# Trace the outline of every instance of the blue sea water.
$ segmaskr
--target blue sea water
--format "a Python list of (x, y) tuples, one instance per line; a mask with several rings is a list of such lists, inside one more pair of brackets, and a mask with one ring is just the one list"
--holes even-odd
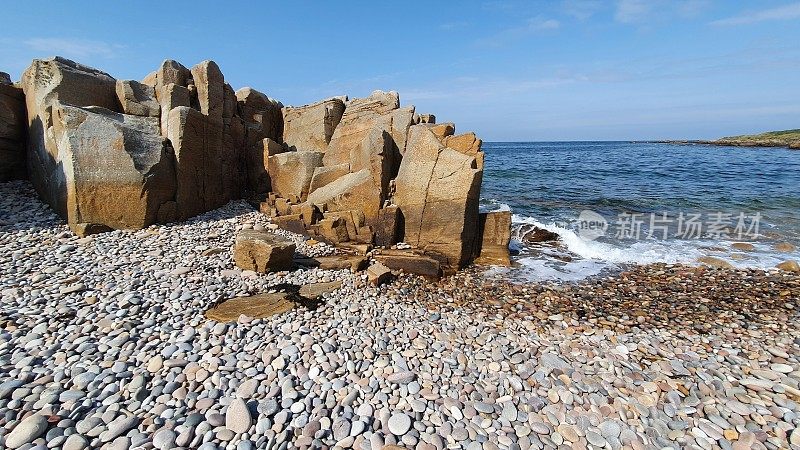
[[(635, 264), (659, 262), (697, 264), (697, 259), (706, 256), (722, 259), (734, 266), (768, 268), (788, 259), (800, 260), (800, 252), (774, 250), (777, 243), (789, 243), (800, 248), (800, 151), (777, 148), (730, 147), (639, 142), (484, 142), (486, 159), (481, 202), (484, 209), (510, 208), (514, 215), (516, 246), (520, 251), (514, 273), (527, 278), (574, 280)], [(526, 244), (521, 236), (532, 225), (559, 233), (562, 242), (561, 246)], [(607, 227), (600, 237), (586, 233), (586, 222), (577, 220), (585, 210), (604, 218)], [(737, 242), (751, 243), (755, 249), (743, 251), (731, 246)]]

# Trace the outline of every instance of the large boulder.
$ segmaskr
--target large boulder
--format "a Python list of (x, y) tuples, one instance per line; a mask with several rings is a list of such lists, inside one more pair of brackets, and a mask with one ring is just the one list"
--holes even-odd
[(7, 84), (4, 76), (0, 78), (0, 181), (5, 181), (24, 178), (26, 172), (25, 153), (26, 119), (24, 95), (21, 89), (12, 85), (9, 78)]
[(174, 149), (176, 164), (176, 200), (179, 219), (185, 219), (222, 206), (233, 197), (233, 193), (225, 191), (224, 177), (237, 175), (226, 173), (226, 166), (222, 164), (224, 150), (223, 139), (223, 125), (221, 120), (213, 120), (195, 109), (187, 107), (176, 107), (169, 112), (168, 125), (168, 137)]
[(511, 266), (510, 257), (509, 246), (511, 238), (511, 230), (512, 216), (510, 211), (494, 211), (479, 214), (479, 244), (477, 248), (478, 255), (475, 261), (478, 264)]
[(283, 152), (268, 158), (268, 171), (273, 192), (284, 198), (296, 197), (304, 200), (307, 196), (315, 168), (322, 166), (323, 153), (310, 151), (298, 152)]
[(181, 106), (190, 107), (192, 103), (192, 99), (190, 91), (185, 87), (174, 83), (170, 83), (160, 87), (160, 91), (156, 91), (160, 107), (161, 133), (163, 137), (169, 137), (169, 112), (174, 108)]
[(219, 67), (214, 61), (206, 60), (192, 67), (191, 72), (197, 91), (198, 105), (201, 112), (212, 120), (222, 120), (224, 110), (225, 86), (224, 77)]
[(373, 223), (377, 217), (381, 204), (381, 194), (375, 189), (369, 169), (364, 169), (357, 172), (348, 174), (316, 190), (308, 195), (307, 202), (315, 205), (324, 211), (344, 211), (356, 209), (364, 213), (367, 223)]
[(117, 80), (116, 85), (116, 91), (123, 113), (133, 115), (155, 117), (159, 117), (160, 109), (160, 105), (156, 99), (155, 90), (153, 87), (146, 85), (134, 80)]
[(246, 151), (245, 165), (245, 169), (247, 177), (247, 185), (250, 192), (263, 194), (269, 191), (271, 187), (271, 183), (268, 171), (268, 167), (269, 157), (286, 152), (286, 146), (279, 143), (269, 138), (264, 138)]
[(296, 245), (289, 239), (269, 232), (252, 230), (242, 230), (236, 237), (234, 249), (234, 260), (236, 265), (243, 269), (262, 273), (288, 270), (292, 268)]
[(168, 84), (172, 84), (187, 87), (192, 79), (192, 75), (190, 70), (176, 61), (172, 60), (164, 60), (158, 70), (151, 73), (142, 80), (143, 84), (153, 87), (157, 96), (160, 95), (161, 89)]
[(385, 116), (399, 108), (399, 95), (395, 92), (374, 91), (369, 97), (351, 100), (347, 105), (341, 119), (332, 136), (325, 155), (324, 164), (328, 166), (346, 163), (350, 163), (351, 150), (358, 151), (367, 136), (373, 129), (384, 126)]
[(458, 269), (468, 263), (472, 257), (478, 231), (478, 205), (482, 173), (482, 153), (478, 151), (473, 156), (445, 146), (437, 135), (426, 125), (415, 125), (410, 128), (408, 143), (396, 180), (396, 190), (394, 200), (401, 210), (404, 226), (404, 241), (437, 257), (448, 270)]
[[(156, 205), (162, 198), (161, 183), (144, 182), (155, 175), (160, 181), (164, 165), (155, 161), (161, 161), (166, 151), (159, 136), (152, 136), (153, 128), (150, 124), (159, 119), (145, 119), (114, 115), (121, 111), (116, 91), (116, 80), (104, 72), (58, 57), (33, 61), (22, 77), (28, 121), (28, 149), (27, 156), (30, 179), (40, 196), (71, 223), (88, 222), (101, 219), (114, 228), (143, 226), (152, 222)], [(91, 196), (100, 195), (121, 188), (125, 193), (113, 198), (94, 201)], [(122, 205), (125, 198), (135, 192), (137, 200), (129, 207)], [(105, 109), (88, 111), (65, 109), (67, 104), (73, 108), (94, 106)], [(111, 209), (106, 214), (98, 211), (105, 203)], [(159, 191), (151, 194), (148, 190), (152, 187)], [(95, 141), (80, 141), (91, 136)], [(120, 173), (112, 175), (112, 168)]]
[(279, 102), (256, 90), (249, 87), (245, 87), (235, 92), (235, 96), (237, 100), (242, 117), (246, 124), (251, 125), (253, 135), (249, 140), (254, 144), (264, 138), (269, 138), (276, 141), (280, 141), (284, 133), (284, 121), (282, 115), (282, 104)]
[(317, 167), (314, 171), (309, 188), (309, 192), (312, 192), (340, 178), (350, 172), (350, 168), (349, 164), (340, 164), (338, 165)]
[(331, 98), (313, 104), (297, 107), (283, 107), (283, 119), (284, 123), (283, 132), (284, 143), (298, 151), (316, 151), (325, 152), (333, 134), (339, 123), (345, 110), (345, 105), (341, 98)]
[(169, 208), (175, 194), (174, 167), (171, 150), (160, 135), (158, 119), (115, 113), (99, 107), (81, 108), (57, 103), (52, 106), (52, 135), (58, 146), (58, 179), (48, 180), (52, 195), (60, 197), (57, 204), (63, 206), (68, 223), (76, 230), (88, 228), (84, 224), (97, 224), (116, 229), (143, 228), (157, 221), (161, 207)]

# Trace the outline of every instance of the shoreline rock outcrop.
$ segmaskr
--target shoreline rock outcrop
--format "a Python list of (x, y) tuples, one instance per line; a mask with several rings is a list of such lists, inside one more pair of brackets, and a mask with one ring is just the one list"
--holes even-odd
[(114, 229), (138, 229), (157, 223), (179, 222), (242, 198), (256, 205), (280, 227), (332, 244), (392, 247), (400, 243), (409, 244), (408, 258), (426, 258), (416, 262), (430, 274), (431, 258), (442, 273), (450, 273), (470, 263), (480, 252), (481, 241), (478, 208), (483, 169), (481, 142), (474, 133), (456, 135), (453, 123), (436, 124), (434, 115), (416, 113), (414, 106), (401, 106), (397, 92), (376, 91), (364, 98), (333, 97), (303, 106), (287, 106), (248, 86), (234, 91), (215, 62), (206, 60), (190, 68), (170, 59), (142, 80), (117, 80), (107, 73), (58, 57), (34, 61), (23, 75), (19, 89), (3, 81), (0, 88), (0, 177), (25, 176), (13, 168), (26, 158), (28, 175), (40, 196), (80, 235)]
[(14, 85), (7, 73), (0, 72), (0, 181), (6, 181), (25, 178), (26, 174), (25, 152), (26, 128), (26, 111), (23, 90), (19, 87)]

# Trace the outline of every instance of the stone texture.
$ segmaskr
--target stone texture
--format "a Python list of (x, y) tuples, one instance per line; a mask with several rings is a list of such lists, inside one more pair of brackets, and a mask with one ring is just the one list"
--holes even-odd
[(349, 173), (350, 169), (349, 164), (340, 164), (332, 166), (323, 166), (315, 168), (309, 187), (309, 193), (314, 191), (336, 180)]
[(378, 218), (374, 225), (375, 231), (375, 245), (386, 247), (390, 247), (399, 241), (399, 231), (402, 227), (400, 211), (396, 205), (391, 205), (381, 209), (378, 214)]
[(778, 264), (775, 266), (779, 269), (790, 272), (795, 272), (800, 273), (800, 265), (797, 261), (789, 260), (790, 261), (785, 261)]
[(475, 247), (479, 254), (475, 261), (479, 264), (511, 266), (509, 247), (511, 236), (511, 211), (493, 211), (495, 212), (481, 213), (479, 216), (479, 245)]
[(236, 265), (243, 269), (262, 273), (288, 270), (292, 268), (294, 252), (296, 247), (293, 241), (278, 235), (269, 232), (250, 230), (243, 230), (237, 234), (234, 249), (234, 260)]
[[(164, 60), (159, 68), (150, 74), (142, 80), (142, 84), (153, 87), (157, 97), (162, 91), (162, 87), (172, 84), (185, 87), (189, 85), (192, 75), (190, 70), (176, 61), (172, 60)], [(160, 97), (158, 100), (161, 101)]]
[(296, 263), (304, 267), (319, 268), (325, 270), (334, 270), (349, 269), (354, 272), (360, 271), (366, 269), (367, 260), (364, 256), (356, 255), (333, 255), (331, 256), (324, 256), (309, 258), (301, 258), (295, 259)]
[(197, 95), (199, 110), (213, 121), (221, 120), (224, 110), (225, 84), (223, 75), (219, 67), (214, 61), (206, 60), (192, 67), (191, 72), (195, 84), (197, 89)]
[(34, 414), (20, 421), (14, 428), (5, 438), (5, 444), (8, 449), (16, 449), (22, 447), (26, 444), (32, 442), (46, 431), (48, 424), (46, 418), (40, 414)]
[(116, 80), (116, 93), (122, 109), (122, 113), (140, 116), (159, 117), (160, 113), (160, 106), (156, 98), (155, 89), (151, 86), (146, 85), (134, 80)]
[(340, 121), (345, 110), (345, 105), (341, 98), (330, 98), (313, 104), (297, 107), (283, 107), (283, 140), (291, 148), (298, 151), (314, 151), (325, 152), (336, 128)]
[(403, 272), (422, 276), (432, 280), (438, 280), (442, 275), (442, 269), (440, 263), (437, 259), (411, 252), (401, 251), (392, 251), (386, 250), (373, 256), (375, 260), (383, 264), (393, 270), (402, 270)]
[(238, 320), (241, 315), (257, 319), (269, 317), (273, 315), (280, 314), (287, 312), (294, 308), (294, 303), (288, 299), (286, 294), (282, 293), (268, 293), (242, 297), (238, 297), (226, 300), (206, 311), (205, 316), (208, 319), (223, 322), (234, 322)]
[(246, 153), (246, 162), (247, 186), (250, 191), (256, 193), (267, 193), (271, 188), (271, 180), (268, 171), (268, 163), (270, 157), (287, 151), (286, 146), (279, 143), (270, 138), (264, 138), (253, 146)]
[(272, 191), (278, 195), (287, 198), (291, 196), (295, 196), (303, 200), (308, 196), (309, 189), (315, 169), (322, 165), (322, 159), (324, 154), (320, 152), (305, 151), (303, 152), (287, 152), (268, 157), (268, 169)]
[(238, 192), (227, 192), (225, 188), (225, 177), (237, 177), (236, 173), (229, 170), (230, 165), (225, 163), (225, 159), (234, 159), (235, 155), (226, 155), (223, 143), (223, 125), (221, 121), (212, 120), (197, 110), (187, 107), (176, 107), (169, 112), (168, 127), (168, 137), (173, 146), (176, 160), (176, 193), (175, 197), (179, 219), (185, 219), (221, 206), (237, 196)]
[(381, 193), (375, 189), (370, 171), (365, 169), (355, 173), (350, 173), (316, 190), (308, 195), (308, 202), (317, 206), (322, 210), (333, 211), (343, 211), (355, 209), (362, 210), (369, 224), (376, 219), (381, 205)]
[(24, 178), (26, 174), (25, 149), (26, 127), (26, 116), (24, 95), (22, 89), (6, 83), (0, 83), (0, 181), (6, 181)]
[(411, 127), (407, 148), (398, 172), (394, 201), (400, 208), (403, 217), (404, 229), (403, 238), (405, 242), (437, 257), (447, 270), (458, 269), (468, 263), (473, 254), (478, 231), (478, 203), (482, 176), (481, 153), (471, 156), (446, 147), (428, 125), (416, 125)]
[(160, 91), (156, 91), (160, 107), (160, 115), (161, 133), (163, 137), (169, 137), (169, 114), (172, 109), (178, 107), (191, 107), (191, 93), (186, 87), (172, 83), (160, 86)]
[(237, 398), (232, 400), (226, 412), (225, 421), (225, 427), (235, 433), (239, 434), (247, 432), (252, 425), (253, 419), (252, 415), (245, 401)]
[(282, 116), (282, 105), (281, 103), (254, 89), (249, 87), (245, 87), (235, 92), (235, 96), (243, 119), (248, 125), (249, 134), (252, 134), (251, 142), (256, 142), (264, 138), (269, 138), (275, 141), (282, 141), (284, 132), (284, 120)]
[(66, 217), (67, 209), (67, 186), (68, 182), (63, 155), (53, 129), (55, 125), (56, 104), (60, 103), (79, 107), (88, 106), (96, 106), (119, 112), (119, 104), (116, 93), (116, 80), (103, 72), (60, 57), (32, 61), (31, 65), (23, 74), (21, 83), (25, 96), (28, 123), (27, 156), (28, 174), (39, 195), (62, 217)]
[(158, 127), (158, 119), (119, 114), (100, 108), (80, 108), (56, 103), (52, 108), (52, 135), (58, 143), (58, 157), (63, 173), (56, 191), (51, 179), (50, 193), (62, 195), (56, 204), (63, 205), (68, 224), (97, 224), (116, 229), (142, 228), (156, 222), (161, 206), (175, 197), (175, 171), (170, 149), (161, 138)]
[(386, 283), (391, 277), (391, 270), (383, 264), (379, 262), (376, 262), (368, 267), (366, 272), (367, 272), (368, 281), (372, 284), (377, 286)]

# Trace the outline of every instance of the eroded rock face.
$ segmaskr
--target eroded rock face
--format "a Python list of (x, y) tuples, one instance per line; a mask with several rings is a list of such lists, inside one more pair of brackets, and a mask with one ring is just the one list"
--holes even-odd
[(317, 206), (322, 210), (333, 211), (343, 211), (357, 209), (363, 212), (368, 221), (372, 218), (377, 217), (381, 204), (380, 192), (376, 191), (369, 170), (365, 169), (358, 172), (348, 174), (316, 190), (309, 195), (307, 201)]
[(436, 256), (448, 267), (458, 268), (470, 261), (478, 230), (478, 204), (482, 173), (482, 152), (476, 152), (473, 156), (445, 146), (437, 135), (426, 125), (411, 126), (408, 145), (397, 175), (394, 201), (401, 209), (404, 225), (404, 241)]
[(171, 150), (160, 135), (158, 119), (115, 113), (102, 108), (92, 107), (81, 108), (57, 103), (53, 105), (53, 137), (58, 144), (59, 158), (58, 163), (63, 170), (62, 191), (67, 220), (71, 224), (101, 224), (115, 229), (128, 228), (142, 228), (156, 222), (161, 205), (173, 200), (175, 193), (174, 163)]
[(0, 181), (6, 181), (24, 178), (26, 174), (25, 151), (26, 119), (24, 95), (21, 89), (12, 85), (7, 74), (1, 73), (6, 77), (0, 76)]
[[(141, 228), (152, 223), (182, 220), (219, 207), (233, 199), (246, 198), (273, 217), (273, 224), (327, 241), (369, 248), (373, 243), (386, 248), (402, 241), (414, 247), (414, 268), (424, 262), (426, 277), (440, 268), (447, 272), (467, 264), (480, 248), (478, 202), (483, 166), (481, 142), (474, 133), (456, 134), (452, 123), (436, 124), (432, 115), (417, 115), (413, 106), (400, 107), (398, 93), (377, 91), (367, 97), (349, 101), (343, 96), (300, 107), (286, 107), (251, 87), (233, 91), (215, 62), (207, 60), (189, 69), (169, 59), (141, 82), (115, 79), (104, 73), (61, 58), (35, 61), (22, 78), (29, 127), (28, 158), (33, 183), (45, 199), (82, 235), (114, 228)], [(19, 143), (19, 135), (6, 119), (0, 123), (0, 145), (7, 134)], [(399, 261), (406, 265), (409, 255), (398, 255)], [(0, 117), (12, 115), (0, 110)]]
[(122, 110), (126, 114), (153, 117), (159, 117), (160, 113), (160, 106), (157, 100), (154, 88), (134, 80), (117, 80), (116, 85), (116, 91)]
[(479, 214), (479, 244), (477, 248), (479, 252), (475, 262), (479, 264), (510, 266), (510, 258), (509, 246), (511, 238), (511, 228), (512, 218), (511, 211), (494, 211)]
[(285, 198), (293, 196), (304, 200), (308, 195), (310, 184), (316, 168), (322, 165), (322, 159), (324, 154), (320, 152), (305, 151), (303, 152), (286, 152), (269, 157), (268, 170), (272, 187), (272, 191)]
[(183, 220), (209, 210), (222, 206), (231, 198), (224, 188), (224, 177), (231, 174), (226, 174), (222, 163), (223, 149), (222, 122), (209, 119), (209, 117), (194, 109), (187, 107), (172, 108), (169, 114), (168, 124), (169, 128), (168, 137), (174, 148), (176, 164), (176, 193), (175, 198), (179, 219)]
[(22, 76), (28, 120), (28, 158), (29, 175), (40, 196), (70, 223), (98, 223), (114, 228), (140, 228), (153, 222), (157, 216), (159, 203), (169, 197), (170, 183), (164, 180), (170, 170), (169, 155), (158, 131), (158, 119), (145, 119), (122, 114), (116, 91), (116, 80), (105, 73), (60, 57), (41, 60), (35, 60)]
[(299, 151), (312, 151), (325, 152), (335, 130), (339, 124), (345, 109), (345, 105), (341, 98), (331, 98), (313, 104), (297, 107), (283, 107), (283, 134), (284, 141), (291, 149)]

